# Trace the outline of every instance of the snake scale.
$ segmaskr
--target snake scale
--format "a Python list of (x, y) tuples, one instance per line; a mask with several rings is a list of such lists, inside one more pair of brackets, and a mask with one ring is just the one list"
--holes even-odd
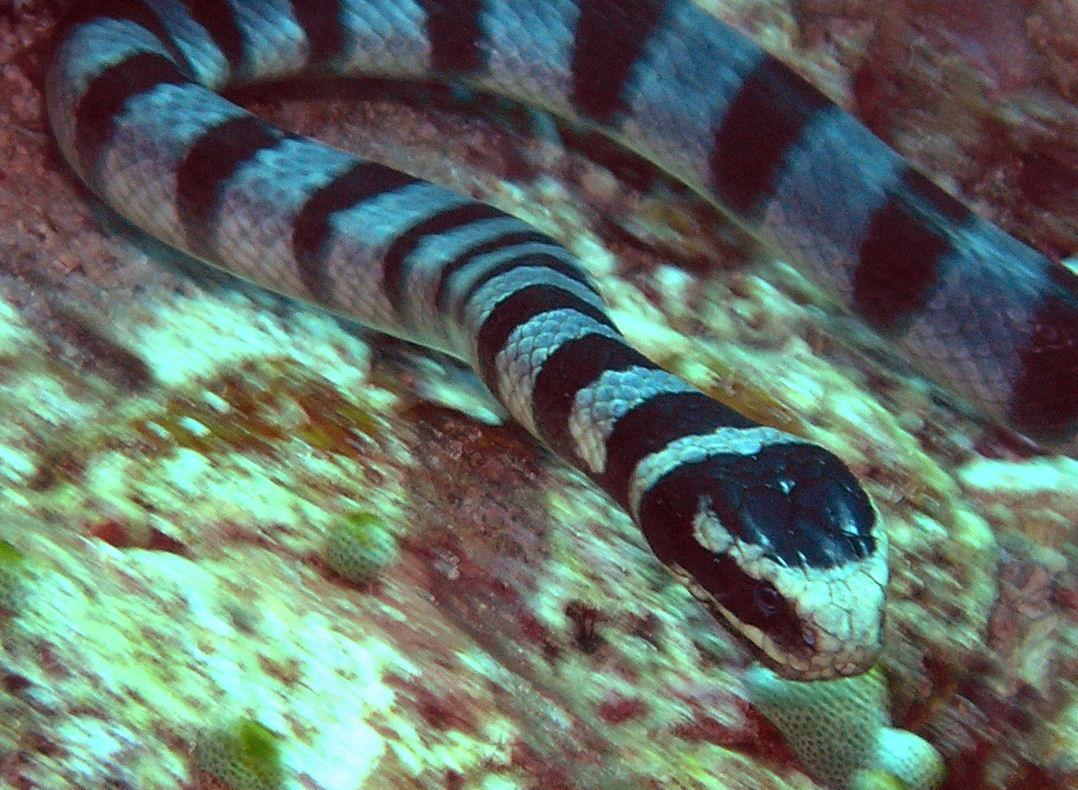
[(939, 382), (979, 405), (990, 417), (1042, 436), (1068, 436), (1078, 420), (1078, 290), (1072, 276), (946, 196), (852, 118), (765, 52), (689, 1), (671, 0), (90, 0), (74, 3), (57, 30), (46, 78), (48, 113), (59, 146), (74, 169), (103, 200), (138, 226), (181, 250), (272, 290), (322, 306), (388, 333), (449, 352), (468, 362), (517, 422), (593, 480), (630, 514), (659, 558), (763, 660), (791, 678), (817, 679), (863, 672), (879, 655), (887, 571), (885, 532), (868, 497), (844, 464), (824, 448), (751, 421), (651, 363), (622, 339), (588, 277), (566, 249), (525, 223), (486, 205), (403, 173), (280, 130), (220, 97), (219, 91), (239, 84), (309, 73), (443, 80), (515, 99), (595, 129), (649, 160), (788, 254), (868, 323), (886, 333)]

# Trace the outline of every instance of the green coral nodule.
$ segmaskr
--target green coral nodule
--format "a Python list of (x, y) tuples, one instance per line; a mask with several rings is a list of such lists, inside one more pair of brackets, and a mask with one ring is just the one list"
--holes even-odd
[(241, 719), (229, 726), (206, 734), (198, 739), (195, 749), (195, 761), (197, 768), (233, 790), (278, 790), (283, 784), (283, 770), (278, 736), (255, 720)]
[(367, 582), (396, 560), (398, 550), (396, 537), (383, 520), (368, 512), (357, 512), (336, 521), (328, 531), (325, 547), (325, 559), (328, 566), (341, 577), (357, 583)]
[(931, 790), (941, 784), (946, 775), (942, 758), (932, 745), (913, 733), (890, 726), (889, 698), (883, 673), (877, 668), (860, 676), (827, 681), (805, 682), (787, 681), (759, 665), (748, 672), (747, 681), (749, 699), (756, 708), (773, 723), (809, 773), (830, 787), (848, 790)]
[(4, 540), (0, 540), (0, 609), (14, 614), (18, 612), (24, 599), (25, 589), (25, 582), (28, 571), (28, 566), (25, 556), (11, 544)]

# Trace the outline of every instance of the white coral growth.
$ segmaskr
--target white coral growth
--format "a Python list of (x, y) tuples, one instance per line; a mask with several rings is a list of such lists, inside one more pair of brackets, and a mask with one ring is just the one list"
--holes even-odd
[(749, 698), (753, 705), (774, 724), (809, 773), (829, 787), (846, 790), (930, 790), (940, 785), (945, 775), (942, 758), (933, 746), (915, 734), (891, 726), (886, 682), (878, 668), (859, 676), (829, 681), (809, 682), (789, 681), (762, 667), (753, 667), (747, 676)]

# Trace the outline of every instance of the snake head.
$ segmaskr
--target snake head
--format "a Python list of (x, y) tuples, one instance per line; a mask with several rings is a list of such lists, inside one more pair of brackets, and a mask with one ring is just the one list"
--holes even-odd
[(848, 468), (830, 452), (773, 429), (722, 429), (703, 437), (685, 437), (683, 446), (652, 469), (637, 469), (636, 514), (654, 553), (685, 580), (692, 592), (769, 666), (790, 679), (811, 680), (859, 674), (873, 665), (881, 648), (884, 597), (887, 580), (886, 534), (870, 501)]

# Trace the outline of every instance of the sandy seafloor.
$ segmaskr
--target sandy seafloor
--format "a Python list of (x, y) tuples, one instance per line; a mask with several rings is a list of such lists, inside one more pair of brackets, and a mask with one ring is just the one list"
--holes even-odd
[[(220, 276), (148, 243), (95, 202), (61, 163), (44, 124), (39, 88), (44, 40), (59, 4), (14, 0), (0, 9), (0, 535), (23, 559), (0, 558), (0, 786), (20, 789), (209, 787), (197, 770), (196, 746), (246, 718), (279, 735), (286, 788), (814, 788), (814, 784), (745, 692), (746, 655), (652, 556), (635, 528), (610, 502), (498, 415), (458, 365)], [(765, 260), (707, 209), (661, 185), (643, 193), (559, 142), (547, 124), (512, 125), (500, 109), (485, 119), (399, 100), (280, 102), (272, 94), (258, 106), (294, 129), (382, 156), (488, 198), (563, 237), (600, 279), (620, 326), (645, 353), (763, 419), (800, 431), (836, 451), (865, 483), (889, 528), (892, 572), (884, 669), (895, 723), (928, 739), (947, 761), (947, 788), (1063, 789), (1078, 784), (1078, 463), (973, 419), (911, 374), (881, 343), (839, 315), (786, 265)], [(1078, 7), (1062, 0), (869, 3), (725, 4), (721, 14), (760, 37), (980, 211), (1058, 258), (1078, 251)], [(347, 584), (329, 573), (322, 552), (326, 536), (357, 512), (373, 512), (396, 535), (399, 554), (371, 583)]]

